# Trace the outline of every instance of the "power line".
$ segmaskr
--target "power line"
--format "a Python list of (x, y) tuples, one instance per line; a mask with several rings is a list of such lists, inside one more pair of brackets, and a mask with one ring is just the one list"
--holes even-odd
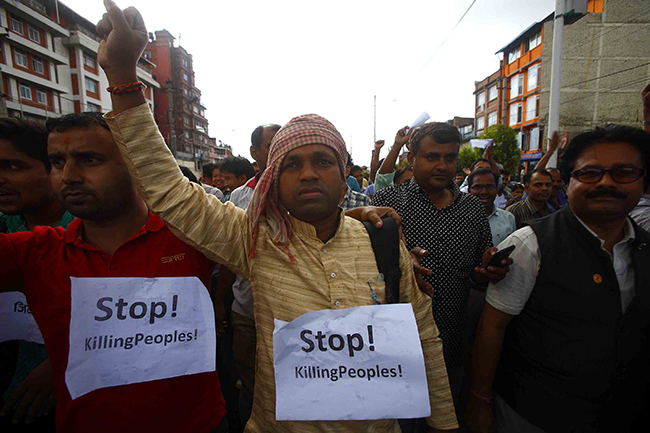
[[(642, 78), (637, 78), (619, 85), (616, 87), (605, 89), (599, 89), (597, 93), (610, 93), (616, 90), (619, 90), (625, 87), (646, 82), (648, 80), (646, 76)], [(584, 94), (583, 96), (564, 101), (561, 101), (561, 104), (566, 104), (578, 101), (584, 98)]]
[[(454, 26), (434, 51), (421, 68), (409, 83), (407, 90), (424, 70), (437, 54), (442, 47), (447, 41), (451, 35), (463, 20), (469, 12), (477, 0), (473, 0), (472, 2)], [(393, 102), (397, 100), (399, 98), (394, 98)]]
[(642, 67), (650, 65), (650, 62), (628, 68), (624, 69), (611, 73), (603, 75), (582, 81), (562, 86), (563, 89), (566, 88), (574, 86), (580, 84), (582, 84), (600, 79), (615, 75), (622, 73)]

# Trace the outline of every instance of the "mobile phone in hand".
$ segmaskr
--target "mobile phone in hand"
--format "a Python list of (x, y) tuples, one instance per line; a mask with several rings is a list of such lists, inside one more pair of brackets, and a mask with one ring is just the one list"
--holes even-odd
[(501, 262), (504, 259), (508, 258), (515, 248), (515, 244), (505, 248), (501, 250), (496, 252), (485, 268), (492, 266), (493, 267), (498, 267), (503, 266)]

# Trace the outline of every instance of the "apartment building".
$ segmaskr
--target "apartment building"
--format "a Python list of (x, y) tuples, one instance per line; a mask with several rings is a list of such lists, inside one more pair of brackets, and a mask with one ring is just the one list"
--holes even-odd
[(462, 142), (466, 142), (475, 137), (474, 130), (474, 125), (475, 119), (473, 118), (455, 116), (454, 118), (447, 121), (446, 123), (450, 124), (458, 128), (460, 133)]
[(474, 125), (475, 136), (481, 135), (487, 127), (501, 123), (500, 120), (502, 117), (502, 87), (501, 70), (499, 70), (482, 80), (475, 82), (475, 89), (474, 93), (476, 102), (475, 115), (475, 127)]
[(153, 77), (163, 85), (154, 91), (156, 102), (154, 113), (158, 125), (167, 144), (175, 155), (180, 164), (196, 171), (200, 170), (202, 164), (222, 159), (227, 155), (232, 155), (226, 147), (217, 145), (215, 140), (210, 137), (208, 131), (208, 121), (205, 116), (206, 107), (201, 100), (201, 90), (196, 87), (193, 66), (193, 57), (182, 46), (175, 46), (175, 38), (168, 30), (161, 30), (150, 34), (150, 41), (144, 53), (144, 58), (156, 65)]
[[(0, 113), (16, 116), (47, 118), (85, 111), (107, 112), (111, 110), (110, 94), (105, 90), (109, 82), (97, 62), (97, 52), (101, 39), (95, 31), (95, 24), (82, 17), (63, 4), (53, 0), (0, 0), (0, 69), (2, 73), (2, 92), (4, 96)], [(153, 110), (154, 104), (152, 88), (160, 88), (151, 73), (156, 66), (142, 57), (138, 70), (138, 76), (148, 87), (146, 92), (147, 100)]]
[(543, 132), (540, 126), (540, 87), (543, 64), (542, 59), (543, 42), (546, 34), (544, 24), (553, 20), (554, 14), (550, 14), (544, 20), (534, 23), (508, 44), (496, 53), (502, 54), (501, 68), (500, 72), (503, 84), (503, 103), (501, 123), (508, 125), (516, 130), (518, 139), (522, 152), (521, 159), (526, 171), (542, 157), (542, 140)]

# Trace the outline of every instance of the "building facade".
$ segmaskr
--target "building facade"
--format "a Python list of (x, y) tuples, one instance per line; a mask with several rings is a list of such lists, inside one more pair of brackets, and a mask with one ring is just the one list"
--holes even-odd
[(501, 123), (502, 113), (502, 98), (503, 100), (501, 70), (499, 70), (482, 80), (475, 83), (475, 89), (474, 93), (476, 102), (475, 107), (475, 124), (474, 126), (475, 136), (481, 135), (487, 127)]
[(447, 123), (452, 125), (458, 128), (460, 133), (462, 142), (466, 142), (475, 137), (474, 130), (474, 125), (475, 119), (473, 118), (455, 116), (454, 118), (447, 121)]
[[(97, 52), (101, 39), (95, 30), (95, 25), (64, 5), (53, 0), (0, 0), (0, 33), (2, 88), (4, 95), (3, 114), (15, 116), (46, 118), (87, 111), (108, 112), (112, 107), (109, 93), (105, 90), (108, 85), (107, 78), (97, 62)], [(160, 87), (150, 73), (155, 66), (142, 58), (138, 68), (138, 76), (148, 87), (145, 92), (147, 100), (153, 110), (154, 104), (152, 88)]]
[(554, 14), (550, 14), (543, 21), (534, 23), (507, 45), (498, 52), (502, 57), (500, 71), (503, 85), (502, 96), (501, 123), (506, 124), (516, 130), (519, 144), (522, 151), (521, 159), (526, 171), (536, 164), (542, 156), (542, 141), (543, 131), (540, 124), (540, 88), (543, 65), (542, 58), (545, 36), (544, 23), (548, 22), (553, 20)]
[[(594, 126), (614, 123), (642, 127), (643, 113), (640, 92), (650, 81), (650, 5), (649, 1), (627, 0), (589, 1), (589, 13), (576, 20), (565, 23), (564, 32), (560, 107), (560, 131), (569, 131), (569, 137)], [(550, 91), (550, 67), (542, 73), (541, 88), (540, 123), (543, 127), (548, 124)], [(552, 52), (552, 37), (544, 40), (542, 61), (550, 65)], [(544, 22), (544, 34), (552, 35), (554, 22)]]
[(144, 53), (145, 59), (156, 65), (153, 76), (162, 86), (154, 91), (156, 103), (154, 115), (165, 141), (175, 155), (179, 163), (195, 171), (199, 171), (204, 163), (213, 162), (232, 154), (229, 148), (217, 145), (215, 140), (210, 137), (208, 131), (208, 121), (205, 116), (206, 107), (201, 101), (201, 91), (196, 87), (192, 56), (183, 47), (175, 46), (173, 35), (165, 29), (150, 34), (150, 41)]

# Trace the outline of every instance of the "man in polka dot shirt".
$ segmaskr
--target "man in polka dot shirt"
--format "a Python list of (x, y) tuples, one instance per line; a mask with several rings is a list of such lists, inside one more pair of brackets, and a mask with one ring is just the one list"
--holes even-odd
[(510, 260), (505, 260), (504, 266), (484, 268), (496, 250), (492, 245), (490, 226), (483, 206), (478, 198), (461, 192), (455, 182), (456, 164), (459, 150), (460, 136), (457, 128), (445, 123), (427, 123), (415, 129), (408, 135), (404, 129), (397, 133), (394, 147), (400, 147), (407, 143), (410, 136), (410, 151), (407, 158), (415, 176), (410, 182), (382, 189), (373, 198), (372, 205), (391, 207), (396, 210), (403, 220), (402, 227), (408, 248), (416, 255), (420, 256), (422, 266), (420, 283), (433, 291), (433, 315), (440, 331), (450, 383), (455, 402), (458, 395), (466, 351), (464, 346), (467, 315), (467, 305), (470, 287), (477, 285), (484, 286), (489, 281), (497, 282), (505, 276)]

